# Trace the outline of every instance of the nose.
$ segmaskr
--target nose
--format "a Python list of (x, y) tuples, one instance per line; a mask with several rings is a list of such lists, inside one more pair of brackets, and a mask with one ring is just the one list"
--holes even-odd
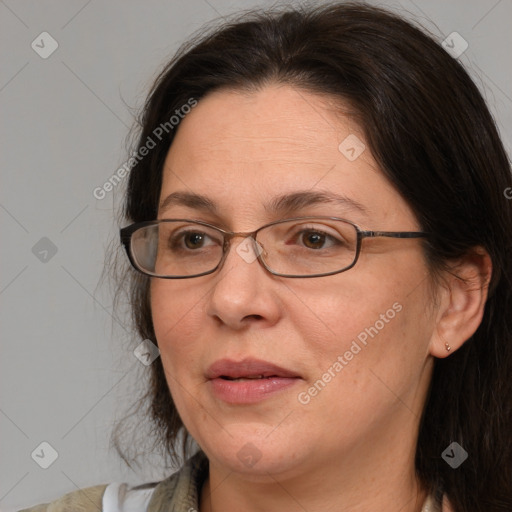
[(208, 299), (207, 314), (233, 329), (240, 330), (255, 322), (263, 326), (270, 326), (276, 323), (280, 316), (281, 306), (277, 293), (276, 278), (265, 270), (258, 262), (257, 256), (262, 249), (250, 236), (242, 239), (238, 238), (232, 239), (229, 248), (222, 266), (214, 276), (215, 282)]

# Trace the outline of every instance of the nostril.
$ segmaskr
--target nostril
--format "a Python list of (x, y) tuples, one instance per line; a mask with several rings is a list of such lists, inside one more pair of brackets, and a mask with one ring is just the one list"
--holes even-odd
[(262, 320), (264, 316), (258, 315), (252, 314), (254, 315), (248, 315), (244, 317), (244, 321), (245, 319), (256, 320)]

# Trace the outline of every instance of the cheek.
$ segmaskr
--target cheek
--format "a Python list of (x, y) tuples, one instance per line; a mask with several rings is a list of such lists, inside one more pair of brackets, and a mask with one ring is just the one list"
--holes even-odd
[[(392, 293), (380, 295), (380, 301), (371, 300), (348, 304), (342, 301), (329, 300), (330, 314), (327, 308), (322, 312), (324, 321), (319, 322), (315, 315), (297, 315), (296, 319), (304, 351), (304, 359), (308, 361), (308, 378), (299, 391), (298, 401), (301, 406), (299, 410), (314, 424), (322, 423), (327, 409), (332, 418), (338, 418), (337, 426), (332, 426), (332, 436), (339, 436), (338, 427), (342, 424), (347, 438), (358, 435), (357, 431), (362, 428), (366, 429), (394, 410), (396, 405), (404, 402), (414, 410), (414, 390), (417, 389), (428, 343), (427, 337), (418, 323), (417, 307), (401, 298), (399, 289)], [(345, 418), (350, 414), (350, 422)]]
[(154, 280), (151, 285), (150, 292), (153, 325), (158, 344), (166, 370), (177, 371), (193, 357), (194, 346), (193, 341), (197, 336), (197, 332), (204, 323), (200, 318), (201, 304), (198, 300), (198, 296), (192, 297), (188, 294), (178, 291), (176, 283), (163, 280)]
[[(301, 283), (295, 286), (289, 296), (287, 309), (291, 324), (298, 333), (303, 344), (302, 348), (314, 365), (316, 374), (325, 373), (342, 355), (344, 368), (350, 368), (350, 372), (368, 372), (370, 368), (386, 366), (386, 374), (390, 374), (397, 369), (423, 357), (427, 349), (429, 336), (429, 318), (427, 314), (429, 304), (425, 286), (420, 279), (425, 267), (419, 266), (400, 276), (383, 271), (366, 275), (366, 280), (359, 278), (355, 270), (352, 275), (343, 274), (320, 286)], [(419, 286), (411, 290), (411, 282), (419, 282)]]
[(383, 313), (386, 320), (393, 319), (399, 306), (392, 307), (400, 293), (391, 293), (378, 280), (372, 280), (373, 284), (369, 286), (352, 276), (348, 274), (341, 274), (337, 279), (331, 278), (330, 282), (326, 281), (318, 284), (306, 283), (295, 284), (286, 302), (287, 313), (291, 318), (293, 325), (297, 326), (304, 335), (327, 348), (343, 344), (343, 342), (353, 338), (377, 322), (381, 323), (380, 317)]
[(178, 291), (181, 283), (156, 280), (152, 283), (150, 294), (153, 324), (168, 387), (174, 404), (183, 420), (189, 428), (193, 425), (197, 414), (202, 415), (202, 410), (198, 411), (194, 408), (198, 400), (191, 400), (191, 396), (195, 394), (198, 383), (202, 382), (202, 375), (198, 369), (204, 367), (200, 364), (204, 357), (208, 357), (204, 347), (199, 347), (201, 329), (205, 322), (200, 317), (200, 312), (204, 309), (198, 299), (201, 295), (194, 295), (183, 290)]

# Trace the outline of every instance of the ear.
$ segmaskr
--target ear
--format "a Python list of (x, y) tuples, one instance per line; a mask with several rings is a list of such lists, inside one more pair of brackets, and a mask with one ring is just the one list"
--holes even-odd
[(443, 276), (438, 288), (438, 306), (436, 324), (430, 343), (430, 354), (435, 357), (442, 358), (446, 357), (457, 350), (474, 334), (481, 322), (488, 294), (488, 288), (492, 273), (492, 261), (486, 250), (478, 246), (443, 272)]

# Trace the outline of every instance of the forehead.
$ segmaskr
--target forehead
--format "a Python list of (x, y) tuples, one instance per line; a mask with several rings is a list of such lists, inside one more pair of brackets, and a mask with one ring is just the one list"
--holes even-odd
[(344, 106), (327, 97), (297, 89), (287, 85), (275, 85), (253, 92), (220, 90), (210, 94), (200, 100), (198, 104), (181, 122), (165, 162), (161, 200), (176, 190), (196, 193), (211, 197), (230, 214), (247, 215), (272, 197), (292, 194), (299, 189), (322, 192), (328, 191), (340, 194), (364, 205), (365, 201), (369, 210), (376, 209), (378, 199), (400, 203), (402, 199), (383, 176), (365, 143), (362, 130), (351, 117), (343, 113)]
[[(201, 99), (198, 105), (181, 123), (172, 147), (180, 146), (181, 139), (186, 138), (189, 142), (193, 140), (193, 146), (178, 149), (186, 151), (188, 157), (200, 160), (212, 157), (216, 159), (235, 159), (239, 163), (254, 164), (256, 155), (259, 163), (270, 159), (301, 162), (302, 165), (315, 164), (321, 155), (339, 156), (338, 143), (350, 134), (358, 135), (362, 139), (361, 130), (349, 116), (337, 114), (344, 109), (339, 103), (334, 109), (334, 101), (328, 97), (314, 94), (285, 85), (273, 85), (254, 92), (227, 90), (216, 91)], [(259, 149), (264, 150), (260, 155), (254, 153)]]

